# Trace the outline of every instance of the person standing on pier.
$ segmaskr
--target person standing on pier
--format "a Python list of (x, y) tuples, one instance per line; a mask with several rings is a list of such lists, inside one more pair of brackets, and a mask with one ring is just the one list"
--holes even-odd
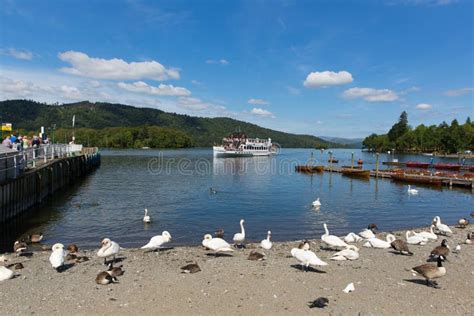
[(2, 145), (6, 147), (11, 149), (12, 147), (12, 143), (11, 138), (12, 137), (8, 136), (2, 141)]

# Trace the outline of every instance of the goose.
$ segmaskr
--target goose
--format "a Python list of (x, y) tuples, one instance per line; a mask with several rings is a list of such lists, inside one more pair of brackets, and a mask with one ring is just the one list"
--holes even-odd
[(330, 259), (331, 260), (341, 261), (350, 260), (357, 260), (359, 257), (358, 248), (352, 245), (348, 245), (345, 249), (334, 254)]
[(320, 206), (323, 204), (321, 204), (319, 196), (315, 201), (312, 202), (312, 206), (316, 208), (322, 207)]
[(71, 244), (67, 246), (67, 249), (70, 254), (76, 254), (78, 251), (78, 246), (75, 244)]
[(23, 264), (19, 262), (20, 263), (15, 263), (13, 267), (14, 267), (15, 270), (19, 270), (24, 268), (24, 265)]
[(151, 223), (151, 218), (148, 214), (148, 211), (146, 207), (145, 209), (145, 214), (143, 218), (143, 222), (146, 223)]
[(443, 267), (442, 263), (445, 259), (443, 256), (439, 256), (437, 260), (437, 265), (429, 264), (425, 264), (412, 268), (412, 272), (420, 275), (424, 277), (426, 281), (426, 284), (429, 286), (437, 287), (437, 285), (436, 281), (431, 281), (434, 279), (439, 278), (445, 275), (446, 271), (445, 267)]
[(64, 245), (60, 243), (55, 243), (52, 248), (52, 252), (49, 258), (51, 265), (54, 269), (59, 272), (61, 268), (64, 264), (64, 258), (66, 254), (64, 250)]
[(298, 245), (298, 249), (309, 250), (310, 248), (310, 242), (307, 240), (305, 240), (299, 243), (301, 244)]
[(329, 232), (326, 223), (324, 223), (323, 226), (325, 230), (325, 234), (321, 236), (321, 240), (331, 247), (346, 247), (349, 245), (348, 244), (338, 237), (333, 235), (329, 235)]
[(458, 224), (458, 228), (466, 228), (469, 223), (469, 220), (465, 218), (461, 218), (460, 220), (459, 218)]
[(361, 241), (363, 238), (356, 234), (352, 232), (351, 232), (348, 234), (343, 238), (346, 243), (352, 243)]
[(15, 241), (14, 246), (14, 252), (19, 256), (24, 252), (27, 250), (27, 244), (25, 242), (21, 241)]
[(395, 236), (391, 234), (388, 234), (386, 237), (386, 241), (376, 238), (372, 238), (367, 240), (366, 243), (363, 244), (364, 247), (370, 248), (374, 248), (387, 249), (391, 247), (391, 241), (392, 243), (395, 239), (396, 240)]
[(104, 258), (104, 263), (105, 265), (107, 261), (106, 261), (108, 257), (112, 257), (113, 255), (113, 261), (115, 261), (115, 257), (119, 252), (120, 248), (119, 244), (113, 241), (112, 241), (108, 238), (104, 238), (101, 243), (102, 247), (98, 250), (97, 255), (98, 257), (103, 258)]
[(452, 234), (452, 230), (450, 229), (448, 225), (444, 224), (441, 223), (441, 220), (439, 216), (437, 216), (433, 219), (433, 223), (434, 223), (436, 228), (438, 231), (439, 232), (444, 235), (451, 234)]
[(465, 242), (467, 244), (474, 244), (474, 233), (471, 232), (467, 234), (467, 238)]
[(113, 267), (113, 263), (109, 263), (107, 273), (113, 277), (115, 277), (123, 275), (126, 272), (122, 269), (123, 265), (118, 266), (120, 267)]
[(13, 278), (14, 274), (15, 273), (11, 270), (3, 266), (0, 266), (0, 282)]
[(38, 233), (40, 234), (33, 234), (28, 236), (29, 241), (32, 243), (37, 243), (41, 242), (41, 241), (43, 238), (43, 233)]
[(428, 240), (422, 236), (418, 235), (409, 236), (414, 233), (411, 231), (407, 231), (406, 234), (406, 240), (408, 244), (417, 245), (424, 245), (426, 244)]
[(376, 237), (374, 232), (377, 228), (378, 227), (374, 224), (369, 224), (367, 228), (361, 232), (359, 233), (359, 237), (360, 236), (365, 239), (375, 238)]
[(408, 194), (415, 195), (419, 194), (418, 193), (418, 190), (416, 189), (412, 189), (410, 184), (409, 186), (408, 184)]
[(267, 238), (262, 240), (260, 244), (261, 247), (267, 250), (270, 250), (272, 247), (272, 243), (270, 239), (271, 239), (271, 231), (268, 231), (267, 234)]
[(162, 245), (170, 241), (171, 241), (172, 238), (169, 232), (168, 231), (164, 231), (163, 230), (162, 235), (158, 235), (151, 238), (149, 242), (145, 245), (140, 248), (143, 249), (149, 249), (156, 250), (160, 248), (161, 248)]
[(109, 274), (108, 271), (105, 271), (101, 272), (97, 275), (95, 280), (97, 284), (104, 285), (117, 282), (117, 279)]
[(324, 266), (328, 265), (328, 264), (317, 257), (315, 253), (309, 250), (306, 250), (297, 248), (293, 248), (291, 251), (291, 255), (296, 259), (298, 260), (303, 270), (304, 267), (306, 272), (308, 270), (309, 265), (316, 266)]
[(241, 232), (239, 233), (234, 234), (233, 239), (235, 245), (242, 245), (242, 244), (245, 240), (245, 230), (243, 225), (244, 223), (244, 219), (241, 219), (240, 222)]
[(425, 231), (418, 233), (414, 231), (411, 232), (414, 234), (414, 235), (423, 237), (429, 240), (429, 239), (433, 240), (437, 240), (438, 236), (433, 232), (435, 225), (431, 225), (430, 227), (430, 231), (428, 232)]
[(311, 308), (315, 308), (315, 307), (319, 308), (323, 308), (327, 306), (329, 302), (330, 301), (326, 298), (324, 297), (320, 297), (316, 299), (315, 300), (308, 303), (308, 307)]
[(194, 262), (186, 265), (180, 268), (182, 271), (182, 273), (196, 273), (201, 271), (201, 270), (198, 264)]
[(432, 258), (437, 258), (441, 256), (442, 256), (446, 259), (447, 256), (449, 255), (450, 249), (448, 245), (448, 241), (445, 239), (443, 239), (440, 246), (435, 247), (431, 252), (429, 257)]
[(224, 240), (220, 238), (214, 238), (209, 234), (205, 234), (202, 243), (202, 245), (207, 248), (215, 252), (216, 258), (218, 253), (223, 252), (232, 252), (233, 250), (229, 244)]
[(224, 229), (220, 228), (219, 229), (215, 231), (214, 236), (218, 238), (223, 238), (224, 236)]
[(397, 239), (391, 242), (391, 247), (395, 250), (399, 252), (400, 254), (412, 256), (414, 254), (409, 250), (408, 245), (405, 241), (404, 241), (400, 239)]
[(260, 261), (265, 260), (265, 254), (255, 251), (251, 251), (248, 257), (248, 260), (255, 261)]

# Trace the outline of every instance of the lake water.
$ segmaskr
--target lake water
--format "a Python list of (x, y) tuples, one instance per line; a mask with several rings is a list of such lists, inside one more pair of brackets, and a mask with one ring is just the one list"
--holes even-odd
[[(1, 227), (1, 248), (10, 250), (13, 240), (32, 232), (42, 232), (46, 235), (45, 243), (77, 243), (80, 247), (97, 248), (102, 238), (108, 237), (118, 242), (124, 247), (134, 247), (143, 245), (153, 236), (167, 229), (173, 236), (173, 245), (198, 245), (204, 235), (222, 227), (226, 233), (225, 238), (230, 241), (234, 233), (239, 231), (239, 219), (245, 219), (248, 239), (259, 241), (265, 237), (267, 230), (271, 230), (273, 240), (293, 240), (305, 238), (319, 238), (323, 232), (322, 223), (327, 222), (331, 233), (342, 235), (351, 231), (358, 232), (369, 223), (376, 222), (380, 230), (387, 231), (428, 225), (434, 216), (439, 215), (445, 223), (452, 224), (472, 211), (474, 205), (471, 190), (459, 189), (419, 187), (419, 196), (407, 195), (407, 186), (385, 179), (371, 179), (367, 181), (345, 177), (335, 173), (327, 173), (308, 175), (294, 172), (294, 165), (308, 160), (310, 153), (314, 151), (314, 159), (327, 165), (328, 153), (307, 149), (283, 149), (279, 155), (272, 157), (248, 158), (212, 158), (212, 149), (191, 149), (187, 150), (102, 150), (102, 166), (71, 188), (59, 194), (33, 213)], [(355, 151), (355, 159), (364, 159), (364, 169), (375, 168), (375, 154), (352, 150), (335, 149), (334, 154), (340, 165), (351, 164), (351, 151)], [(396, 156), (401, 162), (412, 159), (429, 161), (430, 157)], [(147, 225), (142, 222), (145, 207), (149, 210), (153, 222)], [(310, 205), (318, 196), (323, 206), (317, 212)], [(380, 161), (391, 159), (390, 155), (380, 155)], [(217, 194), (210, 194), (209, 187), (217, 189)]]

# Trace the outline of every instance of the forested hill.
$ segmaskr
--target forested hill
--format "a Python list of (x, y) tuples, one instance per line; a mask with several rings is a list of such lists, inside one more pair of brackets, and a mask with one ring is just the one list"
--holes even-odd
[[(24, 132), (38, 131), (41, 126), (50, 127), (56, 125), (55, 132), (58, 138), (69, 133), (66, 129), (70, 129), (73, 115), (76, 119), (76, 138), (81, 142), (96, 146), (107, 147), (139, 147), (143, 146), (156, 147), (207, 147), (220, 142), (225, 135), (239, 128), (251, 137), (270, 138), (284, 147), (327, 147), (336, 145), (311, 135), (298, 135), (281, 132), (265, 128), (249, 123), (228, 118), (204, 118), (165, 112), (157, 109), (143, 108), (120, 104), (82, 102), (59, 105), (51, 105), (28, 100), (9, 100), (0, 102), (0, 121), (12, 123), (15, 130), (20, 130)], [(174, 143), (170, 138), (180, 138), (179, 143)], [(156, 138), (161, 140), (158, 144)]]

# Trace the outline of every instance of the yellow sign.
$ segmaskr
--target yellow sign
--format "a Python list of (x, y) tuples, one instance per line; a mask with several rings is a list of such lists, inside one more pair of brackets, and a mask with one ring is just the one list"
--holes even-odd
[(0, 130), (5, 131), (11, 132), (12, 130), (12, 124), (10, 123), (2, 123), (2, 129)]

